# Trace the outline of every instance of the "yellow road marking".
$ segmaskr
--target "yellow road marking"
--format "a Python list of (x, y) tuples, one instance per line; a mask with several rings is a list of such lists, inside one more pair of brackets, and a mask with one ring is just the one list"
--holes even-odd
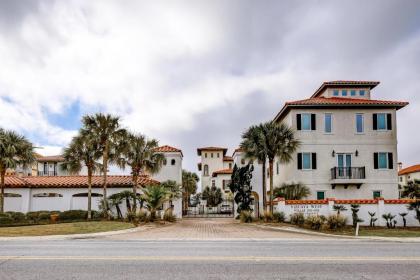
[(70, 261), (214, 261), (218, 262), (229, 261), (284, 261), (316, 261), (339, 262), (356, 262), (360, 261), (375, 262), (390, 262), (394, 261), (409, 262), (420, 262), (420, 257), (346, 257), (344, 256), (332, 257), (311, 256), (301, 257), (292, 256), (290, 257), (274, 256), (198, 256), (0, 256), (0, 260), (50, 260), (63, 261), (63, 260)]

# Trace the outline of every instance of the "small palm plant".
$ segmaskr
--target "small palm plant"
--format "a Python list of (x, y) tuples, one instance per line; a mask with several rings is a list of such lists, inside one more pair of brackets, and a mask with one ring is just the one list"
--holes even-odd
[(364, 221), (358, 217), (358, 214), (360, 206), (359, 204), (351, 204), (352, 218), (353, 223), (353, 227), (356, 228), (357, 224), (357, 223), (362, 222)]
[(384, 214), (383, 213), (382, 218), (386, 220), (387, 229), (388, 228), (395, 228), (397, 223), (397, 221), (393, 219), (397, 216), (390, 214), (392, 213), (386, 213), (388, 214)]
[(375, 227), (375, 223), (377, 220), (377, 218), (375, 218), (376, 212), (368, 212), (368, 213), (370, 216), (370, 227)]
[(346, 211), (347, 211), (347, 208), (343, 205), (334, 205), (333, 208), (333, 210), (337, 212), (337, 216), (339, 216), (341, 212)]
[(305, 198), (309, 196), (311, 192), (310, 193), (310, 189), (307, 186), (300, 182), (294, 183), (289, 184), (283, 183), (281, 186), (274, 189), (274, 197), (282, 197), (286, 200), (300, 200)]
[(402, 213), (399, 213), (400, 217), (401, 216), (403, 220), (403, 226), (405, 229), (407, 224), (406, 217), (408, 214), (407, 212), (406, 212)]
[(168, 192), (168, 199), (170, 206), (169, 210), (170, 209), (172, 209), (172, 202), (182, 197), (182, 188), (177, 182), (172, 180), (167, 180), (169, 181), (162, 182), (161, 184)]
[(170, 195), (168, 191), (164, 186), (160, 185), (150, 185), (145, 188), (144, 188), (142, 197), (147, 207), (151, 214), (150, 218), (153, 222), (156, 218), (156, 212), (158, 208), (162, 207), (162, 206), (165, 202), (169, 200)]

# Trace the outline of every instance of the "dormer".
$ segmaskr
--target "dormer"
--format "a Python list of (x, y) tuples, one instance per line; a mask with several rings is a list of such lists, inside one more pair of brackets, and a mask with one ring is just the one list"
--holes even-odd
[(331, 81), (327, 82), (324, 82), (316, 91), (311, 97), (312, 98), (318, 97), (333, 98), (342, 98), (365, 99), (371, 99), (371, 90), (377, 86), (380, 83), (376, 81)]

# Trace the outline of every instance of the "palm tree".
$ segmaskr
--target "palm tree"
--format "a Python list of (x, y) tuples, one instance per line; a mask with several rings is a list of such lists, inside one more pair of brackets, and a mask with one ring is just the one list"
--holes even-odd
[(347, 209), (344, 205), (340, 205), (336, 204), (337, 205), (333, 205), (333, 210), (337, 212), (337, 216), (339, 216), (341, 212), (346, 211), (347, 211)]
[[(98, 147), (98, 149), (101, 153), (102, 161), (103, 189), (103, 197), (107, 198), (107, 179), (108, 165), (111, 163), (115, 163), (121, 154), (124, 146), (124, 140), (127, 133), (126, 130), (120, 127), (120, 118), (107, 114), (96, 113), (98, 114), (84, 116), (82, 120), (83, 126), (81, 130), (80, 129), (82, 135), (89, 135), (90, 138), (94, 140)], [(108, 210), (107, 199), (103, 199), (104, 216), (108, 219)]]
[(92, 139), (91, 135), (87, 134), (79, 134), (78, 136), (74, 137), (68, 147), (64, 149), (63, 158), (64, 156), (64, 161), (60, 168), (67, 171), (72, 174), (78, 174), (82, 169), (84, 165), (87, 169), (88, 178), (88, 220), (92, 219), (92, 210), (91, 212), (92, 204), (91, 198), (92, 188), (92, 178), (93, 174), (101, 168), (100, 164), (97, 161), (101, 156), (97, 143)]
[(19, 135), (13, 131), (4, 130), (0, 128), (0, 184), (1, 188), (0, 199), (0, 213), (4, 213), (4, 199), (5, 177), (7, 168), (14, 169), (18, 166), (22, 166), (24, 168), (29, 165), (35, 161), (34, 148), (32, 144), (23, 136)]
[(142, 197), (146, 203), (146, 207), (147, 207), (151, 214), (151, 219), (153, 222), (156, 218), (156, 213), (157, 209), (163, 205), (169, 198), (169, 194), (167, 189), (164, 186), (160, 185), (150, 185), (145, 188), (144, 188)]
[(197, 183), (199, 182), (199, 178), (197, 174), (193, 172), (190, 172), (186, 170), (182, 170), (182, 180), (183, 200), (183, 209), (184, 211), (188, 210), (189, 202), (189, 198), (191, 194), (195, 194), (197, 190)]
[(168, 198), (170, 205), (170, 209), (172, 209), (172, 202), (182, 197), (182, 190), (180, 185), (175, 181), (171, 180), (167, 180), (167, 181), (161, 183), (161, 184), (168, 192), (169, 197)]
[[(152, 174), (158, 172), (161, 168), (165, 159), (164, 155), (155, 151), (158, 146), (158, 141), (154, 139), (147, 140), (145, 136), (140, 134), (136, 135), (129, 133), (126, 138), (126, 144), (122, 152), (122, 157), (118, 161), (118, 165), (124, 168), (127, 164), (131, 169), (132, 178), (133, 186), (133, 191), (134, 197), (137, 197), (138, 179), (140, 175), (145, 173)], [(132, 211), (136, 213), (137, 204), (135, 200), (134, 201)]]
[(259, 125), (255, 125), (250, 127), (242, 136), (242, 141), (240, 146), (245, 152), (245, 157), (252, 159), (256, 159), (262, 163), (262, 191), (263, 207), (265, 212), (267, 204), (266, 181), (266, 162), (267, 156), (264, 144), (263, 125), (261, 124)]
[(272, 215), (273, 211), (273, 167), (275, 158), (277, 157), (280, 163), (287, 163), (292, 160), (292, 156), (300, 144), (300, 142), (294, 137), (294, 132), (291, 128), (284, 124), (277, 124), (272, 122), (268, 122), (262, 125), (262, 134), (265, 152), (267, 156), (269, 164), (270, 194), (270, 212)]
[(286, 200), (300, 200), (309, 196), (310, 194), (310, 190), (307, 186), (300, 182), (296, 183), (293, 183), (289, 184), (283, 183), (280, 187), (274, 188), (273, 192), (275, 198), (278, 197), (282, 197)]

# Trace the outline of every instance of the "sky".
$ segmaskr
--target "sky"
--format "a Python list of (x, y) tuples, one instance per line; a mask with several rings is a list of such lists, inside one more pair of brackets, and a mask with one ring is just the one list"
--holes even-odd
[(381, 82), (373, 91), (373, 98), (408, 101), (410, 105), (398, 112), (398, 158), (405, 166), (420, 163), (420, 130), (415, 125), (420, 119), (420, 1), (218, 1), (86, 1), (2, 0), (0, 4), (0, 127), (17, 131), (32, 140), (44, 155), (58, 154), (77, 132), (82, 115), (98, 112), (110, 113), (121, 116), (123, 126), (133, 131), (158, 139), (161, 145), (170, 145), (183, 150), (185, 170), (197, 171), (197, 146), (221, 146), (229, 148), (231, 154), (241, 141), (241, 133), (250, 125), (271, 120), (287, 101), (307, 98), (326, 80), (377, 80)]

